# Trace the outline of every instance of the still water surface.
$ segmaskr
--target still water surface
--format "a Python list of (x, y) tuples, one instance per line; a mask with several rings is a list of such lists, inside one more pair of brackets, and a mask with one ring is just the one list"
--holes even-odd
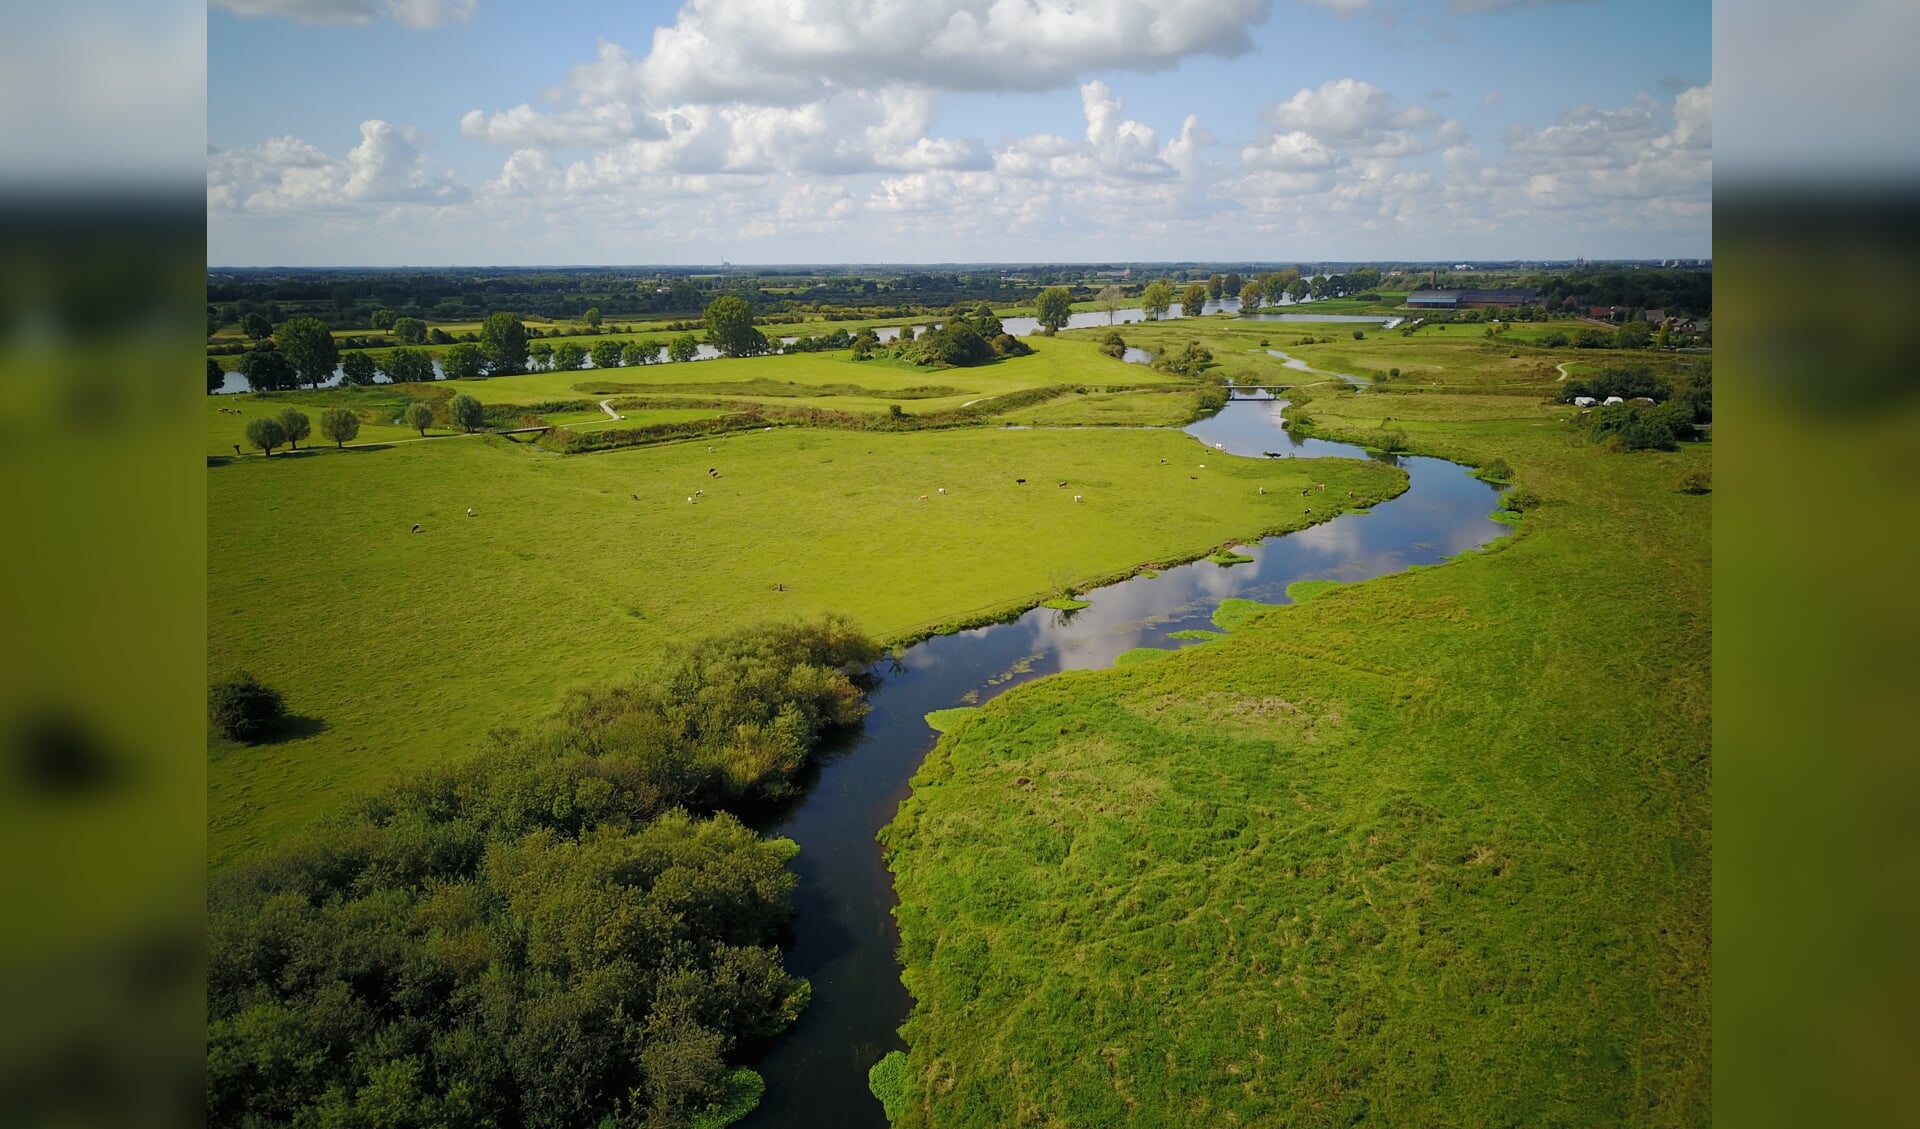
[[(1497, 504), (1496, 492), (1455, 464), (1427, 457), (1399, 459), (1411, 478), (1408, 491), (1364, 514), (1354, 513), (1244, 549), (1255, 561), (1226, 569), (1205, 560), (1102, 588), (1087, 597), (1093, 606), (1074, 614), (1036, 608), (1014, 621), (927, 640), (906, 650), (897, 669), (883, 662), (864, 725), (825, 760), (816, 783), (794, 810), (771, 821), (766, 829), (799, 842), (791, 971), (813, 981), (812, 1004), (755, 1065), (768, 1081), (765, 1099), (742, 1127), (828, 1125), (840, 1129), (885, 1129), (885, 1117), (866, 1087), (867, 1069), (888, 1051), (904, 1047), (896, 1032), (913, 1005), (899, 978), (892, 884), (874, 837), (908, 793), (907, 782), (937, 739), (923, 719), (927, 712), (991, 698), (1015, 685), (1062, 670), (1109, 667), (1120, 653), (1136, 647), (1177, 648), (1169, 632), (1211, 625), (1211, 612), (1229, 596), (1285, 604), (1287, 584), (1306, 579), (1357, 581), (1437, 561), (1492, 541), (1506, 530), (1486, 516)], [(1279, 415), (1285, 401), (1249, 395), (1185, 429), (1196, 438), (1195, 462), (1227, 457), (1367, 458), (1357, 446), (1291, 436)]]

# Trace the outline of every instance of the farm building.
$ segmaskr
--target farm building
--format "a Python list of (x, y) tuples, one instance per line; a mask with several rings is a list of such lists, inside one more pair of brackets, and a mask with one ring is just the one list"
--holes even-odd
[(1514, 307), (1533, 304), (1537, 301), (1538, 292), (1531, 288), (1512, 288), (1508, 289), (1466, 289), (1417, 291), (1409, 295), (1406, 305), (1416, 309), (1450, 309), (1493, 306)]

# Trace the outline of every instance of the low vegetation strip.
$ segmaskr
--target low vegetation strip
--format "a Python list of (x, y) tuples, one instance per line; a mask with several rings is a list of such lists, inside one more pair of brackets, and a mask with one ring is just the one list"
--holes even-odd
[(859, 397), (904, 400), (931, 399), (964, 395), (966, 390), (948, 386), (917, 386), (895, 389), (873, 388), (850, 383), (808, 384), (762, 378), (748, 381), (672, 382), (646, 383), (594, 380), (577, 382), (573, 387), (578, 391), (603, 396), (630, 394), (670, 394), (675, 393), (776, 398), (832, 397)]
[(875, 1075), (894, 1125), (1487, 1124), (1693, 1125), (1710, 1123), (1710, 508), (1673, 483), (1711, 458), (1704, 447), (1626, 455), (1568, 442), (1567, 428), (1494, 421), (1435, 424), (1415, 445), (1485, 465), (1500, 457), (1537, 501), (1499, 549), (1361, 584), (1303, 589), (1300, 607), (1222, 609), (1228, 637), (1152, 661), (1048, 678), (993, 700), (940, 740), (883, 840), (897, 884), (904, 978), (915, 999), (905, 1057)]
[(375, 1124), (397, 1109), (419, 1124), (717, 1126), (745, 1114), (759, 1087), (728, 1062), (740, 1040), (778, 1033), (806, 1006), (810, 986), (786, 973), (776, 941), (791, 911), (793, 843), (759, 837), (730, 814), (786, 795), (825, 733), (858, 721), (867, 707), (857, 679), (879, 651), (843, 619), (744, 628), (671, 653), (651, 677), (618, 686), (572, 692), (556, 715), (526, 730), (498, 730), (485, 757), (409, 776), (346, 809), (284, 849), (218, 874), (209, 888), (207, 1116), (213, 1124)]

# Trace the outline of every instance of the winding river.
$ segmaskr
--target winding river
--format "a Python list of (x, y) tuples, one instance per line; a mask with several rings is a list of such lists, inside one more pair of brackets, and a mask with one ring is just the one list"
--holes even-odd
[[(896, 665), (882, 663), (864, 724), (856, 735), (826, 757), (816, 782), (795, 808), (768, 823), (767, 831), (798, 841), (796, 911), (788, 968), (813, 982), (812, 1001), (797, 1023), (754, 1064), (768, 1082), (763, 1102), (740, 1126), (763, 1128), (802, 1124), (885, 1129), (885, 1117), (865, 1084), (869, 1066), (902, 1043), (896, 1032), (913, 1003), (900, 981), (892, 883), (875, 838), (908, 793), (908, 781), (937, 739), (923, 719), (928, 711), (984, 701), (1017, 684), (1063, 670), (1108, 667), (1120, 653), (1136, 647), (1178, 648), (1169, 632), (1211, 625), (1211, 612), (1229, 596), (1283, 604), (1288, 583), (1311, 579), (1357, 581), (1441, 560), (1499, 537), (1506, 529), (1486, 516), (1497, 505), (1496, 492), (1455, 464), (1433, 458), (1405, 457), (1411, 487), (1393, 500), (1243, 549), (1254, 562), (1225, 568), (1204, 560), (1102, 588), (1087, 596), (1093, 606), (1071, 614), (1038, 607), (1011, 622), (926, 640), (908, 649)], [(1357, 446), (1291, 436), (1279, 416), (1285, 401), (1259, 395), (1237, 397), (1219, 412), (1185, 429), (1201, 442), (1241, 457), (1368, 457)]]

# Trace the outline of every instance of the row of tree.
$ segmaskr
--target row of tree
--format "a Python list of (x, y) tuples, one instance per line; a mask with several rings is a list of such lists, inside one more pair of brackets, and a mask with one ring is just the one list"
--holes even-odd
[(527, 729), (496, 730), (484, 757), (411, 775), (348, 808), (283, 850), (226, 868), (208, 881), (206, 1119), (216, 1125), (687, 1126), (728, 1098), (729, 1060), (743, 1041), (781, 1032), (808, 1002), (810, 986), (785, 972), (778, 943), (791, 912), (793, 843), (759, 837), (737, 818), (791, 793), (822, 739), (866, 713), (861, 677), (878, 649), (843, 619), (742, 630), (668, 653), (652, 676), (611, 688), (571, 692), (555, 715)]
[[(297, 451), (299, 442), (312, 434), (310, 418), (298, 408), (287, 407), (276, 415), (251, 418), (244, 427), (248, 443), (270, 458), (274, 449), (284, 446)], [(340, 447), (358, 437), (361, 425), (359, 413), (347, 407), (331, 406), (321, 411), (320, 434)], [(484, 407), (478, 399), (466, 393), (457, 393), (444, 403), (448, 424), (471, 434), (485, 426)], [(436, 421), (436, 413), (431, 405), (415, 399), (401, 411), (400, 419), (423, 436)]]

